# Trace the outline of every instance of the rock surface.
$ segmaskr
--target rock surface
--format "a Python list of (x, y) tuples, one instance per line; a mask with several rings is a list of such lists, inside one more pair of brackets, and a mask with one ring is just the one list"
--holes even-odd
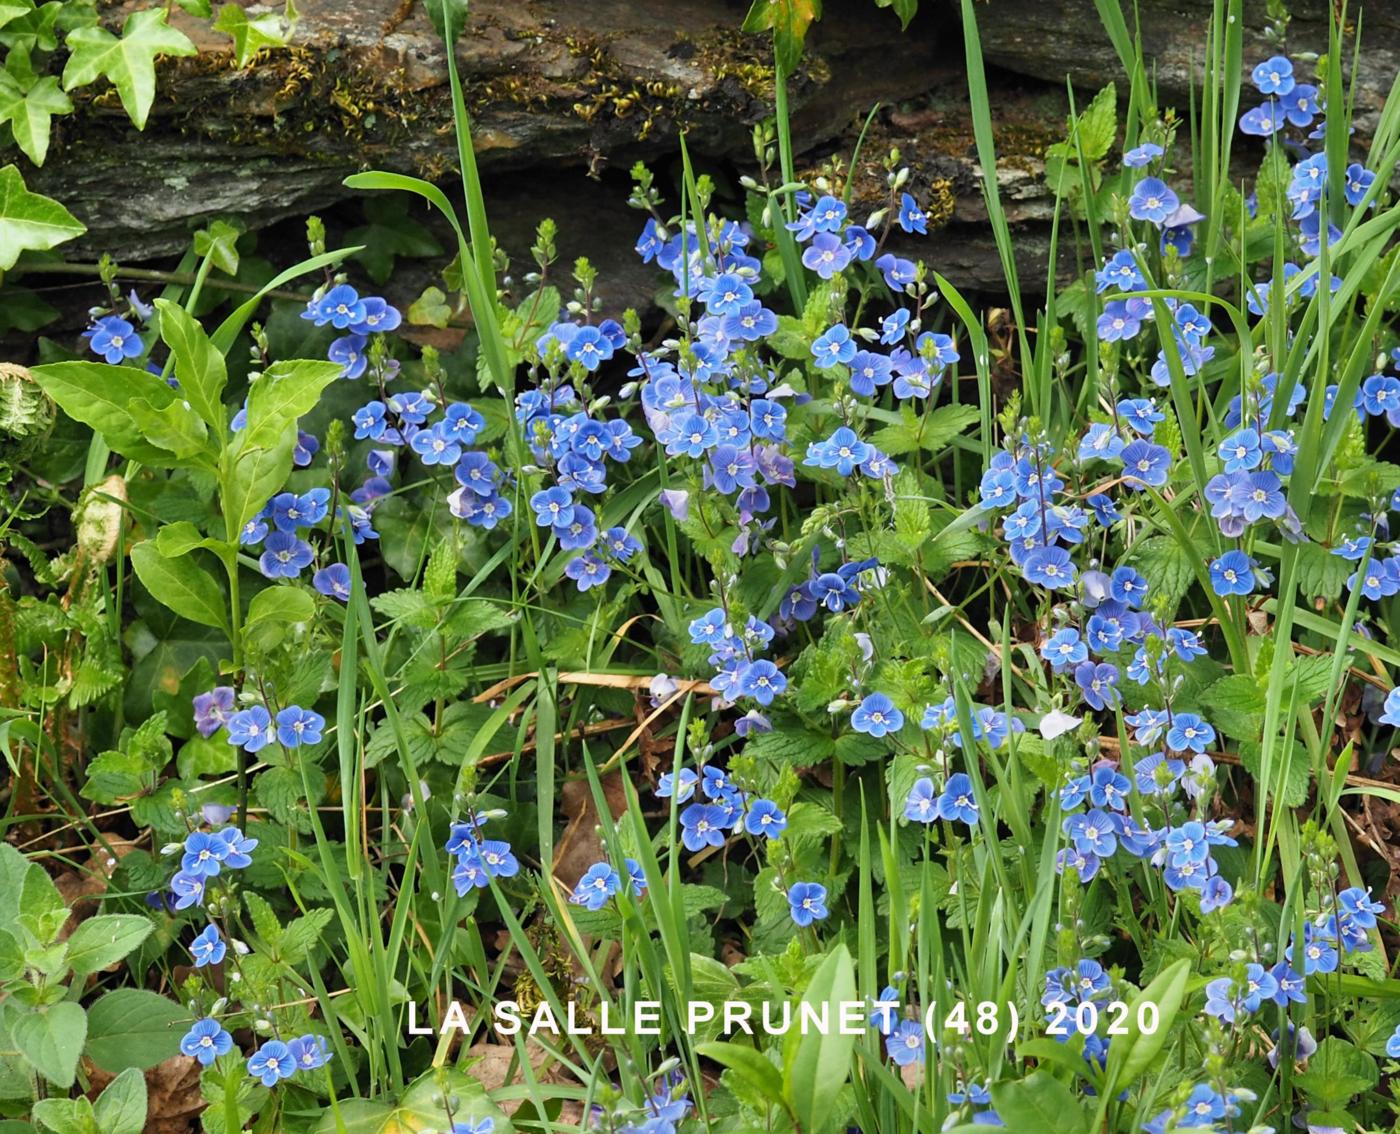
[[(20, 160), (31, 187), (60, 198), (90, 229), (67, 253), (92, 259), (105, 250), (128, 264), (181, 251), (191, 229), (220, 214), (236, 214), (252, 228), (328, 207), (350, 195), (341, 182), (350, 172), (376, 166), (455, 183), (455, 153), (445, 52), (420, 0), (304, 0), (292, 47), (267, 52), (245, 71), (234, 68), (228, 38), (178, 11), (173, 18), (200, 47), (199, 57), (162, 63), (158, 100), (144, 135), (136, 133), (105, 91), (87, 99), (74, 118), (60, 120), (49, 162), (41, 171)], [(608, 273), (622, 272), (638, 217), (626, 207), (623, 179), (589, 180), (642, 158), (674, 159), (677, 131), (686, 130), (691, 153), (724, 173), (751, 160), (751, 125), (772, 112), (773, 78), (766, 38), (738, 33), (746, 0), (475, 0), (457, 52), (493, 220), (505, 248), (520, 258), (539, 215), (558, 219), (564, 256), (587, 255)], [(1000, 292), (1002, 272), (987, 225), (969, 128), (957, 0), (926, 0), (908, 33), (869, 0), (829, 3), (790, 89), (801, 169), (840, 182), (861, 124), (872, 105), (883, 102), (854, 173), (857, 210), (882, 204), (882, 157), (896, 144), (914, 169), (913, 188), (940, 227), (921, 247), (960, 288)], [(993, 90), (1002, 190), (1027, 287), (1043, 285), (1050, 205), (1041, 177), (1043, 148), (1063, 134), (1065, 77), (1091, 92), (1121, 72), (1092, 0), (979, 0), (976, 9)], [(1142, 34), (1164, 102), (1185, 107), (1212, 0), (1140, 0)], [(1356, 85), (1361, 129), (1369, 128), (1400, 66), (1400, 5), (1391, 0), (1356, 0), (1365, 46)], [(1326, 0), (1295, 0), (1290, 49), (1326, 49)], [(1265, 56), (1262, 3), (1246, 0), (1246, 59)], [(650, 284), (633, 270), (605, 298), (635, 303)]]

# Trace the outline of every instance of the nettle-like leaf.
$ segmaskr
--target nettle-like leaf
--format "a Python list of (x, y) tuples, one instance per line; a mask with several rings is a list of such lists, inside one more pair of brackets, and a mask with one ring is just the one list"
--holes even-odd
[(0, 271), (9, 271), (24, 251), (45, 251), (87, 232), (86, 227), (58, 202), (28, 190), (17, 167), (11, 164), (0, 169)]
[(167, 24), (164, 8), (150, 8), (134, 12), (127, 18), (120, 38), (102, 27), (81, 28), (69, 34), (66, 41), (71, 54), (63, 72), (63, 88), (69, 91), (106, 77), (117, 91), (125, 110), (138, 130), (144, 128), (155, 94), (155, 60), (162, 56), (191, 56), (196, 54), (196, 47), (183, 33)]

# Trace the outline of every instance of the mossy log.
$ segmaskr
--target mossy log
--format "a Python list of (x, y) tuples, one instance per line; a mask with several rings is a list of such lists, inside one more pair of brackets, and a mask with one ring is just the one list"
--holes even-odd
[[(245, 70), (235, 68), (228, 38), (177, 11), (174, 19), (201, 49), (198, 57), (163, 62), (156, 105), (143, 135), (129, 126), (108, 92), (96, 91), (71, 119), (61, 120), (49, 162), (36, 172), (20, 159), (32, 186), (61, 198), (90, 229), (78, 252), (108, 251), (130, 260), (169, 252), (184, 245), (190, 225), (218, 213), (239, 213), (253, 226), (307, 211), (346, 195), (341, 180), (355, 170), (378, 166), (442, 181), (456, 166), (446, 55), (420, 0), (300, 0), (301, 18), (290, 48), (267, 51)], [(530, 169), (551, 180), (567, 169), (582, 173), (675, 149), (676, 131), (686, 129), (693, 152), (732, 156), (752, 154), (751, 126), (771, 111), (774, 77), (766, 38), (740, 34), (744, 4), (713, 0), (474, 0), (457, 55), (483, 174)], [(893, 14), (841, 4), (819, 28), (792, 88), (795, 135), (803, 148), (836, 135), (876, 102), (905, 98), (926, 89), (938, 45), (932, 35), (901, 38)]]
[[(237, 214), (252, 228), (324, 208), (348, 196), (342, 179), (360, 168), (383, 167), (446, 182), (456, 174), (445, 52), (420, 0), (300, 0), (301, 19), (290, 48), (267, 51), (245, 70), (235, 67), (228, 38), (177, 11), (174, 18), (201, 49), (196, 58), (163, 62), (157, 102), (144, 134), (133, 130), (107, 90), (88, 93), (74, 116), (59, 121), (48, 164), (39, 171), (18, 158), (32, 187), (62, 199), (90, 229), (68, 252), (82, 257), (108, 252), (129, 263), (179, 251), (192, 228), (216, 215)], [(638, 157), (675, 156), (677, 132), (685, 130), (693, 154), (731, 168), (751, 160), (751, 125), (772, 112), (773, 76), (766, 38), (740, 34), (745, 0), (475, 0), (457, 54), (495, 227), (509, 252), (524, 255), (535, 219), (551, 214), (561, 223), (562, 251), (625, 272), (635, 221), (616, 178), (601, 188), (588, 175), (625, 167)], [(896, 144), (916, 173), (912, 187), (940, 227), (922, 248), (959, 287), (999, 292), (1001, 268), (987, 225), (968, 120), (957, 0), (926, 0), (908, 33), (869, 0), (837, 0), (816, 27), (790, 91), (803, 172), (855, 177), (858, 206), (874, 206), (882, 192), (881, 158)], [(1050, 203), (1041, 176), (1043, 148), (1063, 134), (1065, 77), (1089, 91), (1122, 75), (1092, 0), (979, 0), (976, 8), (992, 85), (1003, 195), (1028, 287), (1043, 284)], [(1164, 104), (1186, 105), (1187, 90), (1200, 61), (1211, 0), (1139, 0), (1143, 39)], [(1364, 29), (1357, 97), (1361, 132), (1369, 129), (1400, 65), (1400, 7), (1391, 0), (1354, 0)], [(1326, 0), (1294, 0), (1289, 48), (1320, 51), (1326, 46)], [(1246, 59), (1267, 55), (1261, 0), (1246, 0)], [(884, 103), (853, 174), (842, 166), (872, 105)], [(616, 298), (637, 301), (649, 283), (636, 275)]]

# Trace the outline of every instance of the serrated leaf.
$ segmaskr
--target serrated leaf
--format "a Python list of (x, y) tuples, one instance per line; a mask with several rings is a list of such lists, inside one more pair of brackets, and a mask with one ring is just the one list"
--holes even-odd
[(106, 77), (117, 91), (126, 112), (138, 130), (144, 129), (155, 94), (155, 60), (162, 56), (192, 56), (197, 53), (194, 44), (181, 32), (166, 23), (166, 14), (163, 7), (137, 10), (127, 17), (120, 39), (101, 26), (81, 28), (70, 33), (65, 41), (71, 53), (63, 72), (63, 88), (68, 91)]
[(28, 190), (17, 167), (11, 164), (0, 169), (0, 271), (9, 271), (24, 251), (45, 251), (87, 232), (86, 227), (58, 202)]

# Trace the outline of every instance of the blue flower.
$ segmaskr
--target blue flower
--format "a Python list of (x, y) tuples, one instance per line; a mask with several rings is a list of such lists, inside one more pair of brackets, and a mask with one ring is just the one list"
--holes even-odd
[(858, 437), (849, 427), (840, 426), (824, 441), (810, 443), (803, 464), (824, 468), (833, 468), (843, 477), (850, 476), (856, 467), (864, 464), (872, 455), (873, 449)]
[(838, 323), (827, 330), (812, 343), (811, 352), (819, 368), (829, 368), (839, 364), (849, 363), (854, 357), (857, 347), (847, 327)]
[(1130, 488), (1140, 489), (1144, 486), (1160, 487), (1166, 484), (1169, 474), (1172, 454), (1166, 448), (1144, 440), (1137, 440), (1127, 444), (1118, 457), (1124, 464), (1125, 481)]
[(592, 911), (600, 910), (621, 888), (621, 879), (611, 865), (603, 861), (593, 865), (581, 876), (572, 893), (569, 900), (575, 904), (582, 905)]
[(751, 804), (744, 818), (745, 831), (753, 835), (770, 839), (779, 837), (787, 825), (787, 818), (775, 802), (765, 799), (758, 799)]
[(377, 332), (388, 332), (394, 330), (401, 324), (402, 316), (400, 312), (381, 297), (372, 296), (362, 299), (364, 310), (363, 317), (350, 328), (354, 333), (365, 335)]
[(327, 1039), (323, 1036), (307, 1034), (288, 1041), (287, 1047), (297, 1068), (306, 1071), (318, 1069), (330, 1061), (330, 1054)]
[(903, 339), (910, 320), (909, 310), (901, 308), (884, 317), (881, 322), (881, 329), (880, 342), (885, 345), (895, 345)]
[(293, 705), (279, 711), (277, 715), (277, 738), (284, 747), (295, 748), (304, 745), (314, 745), (321, 741), (325, 721), (321, 714)]
[(203, 1018), (196, 1021), (180, 1040), (179, 1049), (183, 1055), (194, 1058), (203, 1066), (210, 1066), (217, 1057), (228, 1053), (233, 1047), (232, 1037), (213, 1018)]
[(826, 888), (819, 883), (797, 882), (789, 890), (787, 895), (791, 919), (800, 927), (810, 926), (814, 921), (823, 920), (829, 916), (826, 906), (827, 894)]
[(714, 805), (694, 803), (683, 809), (679, 816), (683, 846), (694, 853), (708, 846), (717, 847), (723, 846), (726, 840), (724, 822), (725, 816), (722, 810)]
[(1130, 340), (1139, 333), (1143, 321), (1150, 318), (1152, 313), (1150, 304), (1140, 298), (1130, 298), (1126, 300), (1111, 300), (1107, 302), (1096, 324), (1097, 337), (1104, 342), (1114, 342)]
[(1191, 751), (1197, 753), (1203, 753), (1208, 745), (1214, 741), (1216, 735), (1215, 729), (1196, 714), (1186, 713), (1176, 713), (1166, 735), (1167, 747), (1174, 752)]
[(1256, 65), (1252, 72), (1251, 77), (1254, 84), (1261, 93), (1267, 96), (1288, 94), (1294, 89), (1295, 81), (1292, 62), (1284, 56), (1275, 56)]
[(1270, 100), (1257, 107), (1245, 112), (1238, 124), (1242, 133), (1260, 137), (1270, 137), (1279, 131), (1284, 126), (1284, 118), (1277, 103)]
[(1086, 661), (1075, 667), (1074, 677), (1086, 703), (1095, 710), (1114, 708), (1121, 704), (1121, 695), (1117, 687), (1120, 677), (1118, 669), (1111, 664)]
[(837, 235), (830, 233), (818, 233), (804, 251), (802, 257), (802, 262), (805, 267), (816, 272), (821, 279), (830, 279), (848, 265), (852, 257), (852, 252)]
[(410, 444), (414, 452), (418, 454), (424, 465), (455, 465), (462, 455), (461, 445), (445, 431), (443, 423), (439, 422), (429, 429), (423, 429), (414, 434)]
[(745, 280), (735, 273), (727, 272), (706, 281), (701, 293), (708, 311), (715, 314), (724, 315), (737, 314), (749, 305), (754, 298), (752, 289)]
[(494, 1126), (494, 1118), (487, 1116), (476, 1120), (458, 1120), (454, 1121), (450, 1134), (493, 1134)]
[(903, 291), (918, 279), (918, 265), (911, 260), (903, 259), (891, 252), (887, 252), (874, 262), (885, 278), (885, 282), (890, 291)]
[(312, 581), (313, 587), (323, 595), (347, 602), (350, 596), (351, 575), (347, 565), (340, 563), (334, 563), (315, 572)]
[(766, 706), (772, 703), (775, 696), (784, 692), (787, 686), (787, 678), (773, 662), (761, 658), (743, 667), (736, 681), (737, 690), (740, 695), (751, 697), (760, 704)]
[(1216, 594), (1223, 597), (1233, 595), (1247, 595), (1253, 592), (1255, 588), (1254, 561), (1242, 551), (1234, 550), (1224, 553), (1209, 564), (1209, 572), (1212, 588)]
[(1385, 699), (1382, 712), (1378, 719), (1382, 723), (1394, 726), (1400, 727), (1400, 686), (1390, 690)]
[(1041, 654), (1052, 667), (1058, 671), (1087, 660), (1088, 651), (1077, 630), (1071, 627), (1066, 627), (1058, 631), (1042, 644)]
[(927, 234), (927, 218), (914, 199), (908, 192), (901, 194), (900, 206), (897, 215), (897, 223), (907, 233)]
[(251, 865), (250, 852), (257, 847), (259, 840), (245, 836), (237, 827), (227, 827), (217, 832), (217, 836), (225, 842), (227, 850), (223, 865), (231, 869), (241, 869)]
[(667, 772), (660, 775), (655, 793), (659, 798), (669, 798), (674, 795), (678, 802), (685, 802), (693, 796), (699, 777), (694, 771), (688, 768), (681, 768), (677, 774)]
[(179, 870), (171, 879), (171, 890), (175, 897), (174, 908), (178, 911), (202, 904), (205, 896), (205, 877)]
[(886, 1038), (886, 1051), (893, 1062), (901, 1067), (925, 1060), (925, 1036), (922, 1024), (916, 1020), (903, 1019), (899, 1021), (890, 1031)]
[(181, 868), (185, 873), (200, 877), (213, 877), (220, 873), (222, 860), (227, 856), (227, 846), (216, 836), (203, 832), (195, 831), (186, 838), (184, 852), (181, 862)]
[(1162, 181), (1154, 177), (1147, 177), (1138, 182), (1129, 198), (1129, 212), (1134, 219), (1148, 221), (1159, 226), (1164, 225), (1168, 218), (1180, 205), (1179, 197)]
[(251, 754), (260, 750), (273, 740), (272, 716), (264, 706), (257, 705), (235, 713), (229, 718), (228, 727), (228, 743), (241, 747)]
[(852, 728), (859, 732), (878, 738), (899, 730), (904, 724), (904, 715), (893, 703), (889, 697), (881, 693), (874, 693), (865, 697), (852, 714), (851, 721)]
[(1163, 156), (1164, 148), (1155, 143), (1146, 142), (1123, 154), (1123, 165), (1128, 168), (1143, 168), (1159, 157)]
[(611, 358), (615, 352), (613, 344), (596, 326), (581, 326), (575, 333), (565, 347), (565, 354), (571, 361), (580, 362), (589, 373), (596, 371), (601, 363)]
[(98, 319), (83, 335), (89, 339), (90, 349), (96, 354), (102, 356), (107, 363), (115, 365), (142, 354), (145, 348), (139, 335), (128, 321), (116, 315), (110, 315)]
[(979, 818), (979, 807), (976, 801), (972, 781), (966, 773), (956, 773), (949, 777), (938, 803), (939, 817), (945, 820), (962, 822), (970, 827), (976, 826)]
[(1359, 206), (1374, 182), (1376, 175), (1358, 163), (1353, 163), (1347, 167), (1344, 192), (1347, 202), (1354, 207)]
[(1065, 549), (1057, 547), (1043, 547), (1030, 552), (1023, 564), (1023, 573), (1027, 581), (1054, 590), (1073, 586), (1076, 576), (1076, 570), (1069, 554)]
[(366, 341), (363, 335), (349, 334), (336, 339), (330, 345), (326, 352), (329, 361), (340, 364), (342, 368), (340, 378), (348, 380), (358, 379), (364, 374), (369, 360), (364, 352)]
[(309, 543), (288, 532), (274, 531), (267, 538), (264, 551), (259, 560), (259, 568), (267, 578), (296, 578), (314, 560), (314, 553)]
[(297, 1069), (296, 1061), (287, 1045), (279, 1040), (270, 1040), (261, 1046), (247, 1061), (247, 1068), (249, 1075), (259, 1080), (266, 1087), (272, 1087), (281, 1079), (289, 1078)]
[(1096, 291), (1101, 293), (1111, 287), (1116, 287), (1121, 291), (1134, 291), (1143, 288), (1146, 282), (1138, 267), (1134, 254), (1128, 250), (1119, 250), (1096, 273)]
[(227, 947), (215, 925), (211, 922), (191, 943), (190, 950), (196, 968), (219, 963), (224, 959)]
[(1396, 1059), (1400, 1059), (1400, 1026), (1397, 1026), (1394, 1032), (1386, 1042), (1385, 1051), (1388, 1056)]

